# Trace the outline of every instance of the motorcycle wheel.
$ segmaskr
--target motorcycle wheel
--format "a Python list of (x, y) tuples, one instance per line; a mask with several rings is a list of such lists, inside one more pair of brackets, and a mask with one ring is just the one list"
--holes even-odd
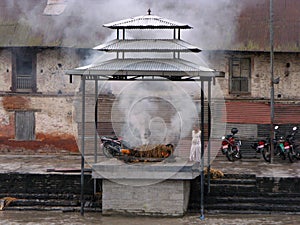
[(235, 158), (240, 159), (242, 158), (241, 152), (239, 151), (238, 151), (235, 156)]
[(233, 151), (231, 146), (229, 146), (227, 151), (226, 152), (226, 156), (229, 161), (234, 161)]
[(288, 157), (290, 162), (293, 163), (296, 159), (296, 155), (295, 151), (293, 147), (291, 147), (288, 152)]
[(227, 149), (225, 149), (221, 148), (222, 154), (225, 155), (227, 151)]
[(270, 152), (270, 147), (268, 144), (268, 146), (263, 148), (261, 152), (263, 157), (266, 162), (270, 162), (271, 157), (269, 156), (271, 155)]
[(103, 154), (108, 158), (112, 158), (113, 156), (110, 150), (109, 145), (110, 144), (105, 144), (103, 147)]

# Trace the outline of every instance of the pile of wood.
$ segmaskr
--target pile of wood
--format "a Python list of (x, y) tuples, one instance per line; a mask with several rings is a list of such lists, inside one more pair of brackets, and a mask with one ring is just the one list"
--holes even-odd
[(168, 145), (158, 144), (160, 145), (145, 145), (131, 149), (122, 149), (121, 151), (123, 155), (119, 158), (126, 160), (124, 161), (139, 162), (137, 161), (149, 162), (160, 161), (171, 156), (173, 154), (174, 150), (174, 146), (170, 144)]

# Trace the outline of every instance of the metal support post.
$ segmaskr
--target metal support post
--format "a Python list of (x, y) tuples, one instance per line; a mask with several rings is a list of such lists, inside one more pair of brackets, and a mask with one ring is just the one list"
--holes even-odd
[(273, 30), (273, 0), (270, 0), (270, 71), (271, 75), (270, 86), (270, 110), (271, 110), (270, 114), (271, 118), (270, 129), (270, 163), (273, 163), (274, 148), (273, 139), (275, 138), (274, 135), (274, 49)]
[(81, 194), (80, 198), (81, 204), (80, 212), (83, 217), (84, 213), (84, 165), (85, 159), (84, 155), (85, 147), (85, 110), (85, 75), (81, 76), (82, 86), (82, 124), (81, 149)]
[(205, 131), (204, 126), (204, 83), (202, 79), (201, 82), (201, 176), (200, 174), (201, 182), (200, 180), (201, 192), (201, 212), (200, 219), (203, 220), (204, 220), (205, 216), (204, 218), (204, 129)]
[[(97, 156), (98, 142), (97, 138), (98, 130), (97, 131), (98, 125), (98, 80), (95, 80), (95, 125), (94, 142), (94, 163), (97, 163)], [(96, 186), (97, 182), (96, 181), (98, 180), (94, 179), (94, 194), (96, 194), (96, 188), (97, 190)]]
[(208, 154), (207, 171), (208, 171), (207, 175), (207, 179), (208, 193), (210, 193), (210, 172), (211, 164), (210, 166), (211, 154), (211, 80), (209, 80), (208, 83), (208, 144), (207, 148)]

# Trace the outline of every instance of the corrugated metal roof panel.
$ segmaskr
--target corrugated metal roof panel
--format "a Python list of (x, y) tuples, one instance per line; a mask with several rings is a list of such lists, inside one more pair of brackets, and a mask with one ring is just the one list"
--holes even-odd
[(214, 72), (214, 70), (204, 67), (198, 65), (189, 61), (181, 59), (160, 59), (154, 58), (152, 59), (114, 59), (102, 62), (95, 65), (91, 65), (74, 69), (79, 71), (83, 70), (84, 71), (88, 70), (99, 71), (124, 71), (122, 70), (131, 71), (151, 71), (184, 72)]
[(129, 29), (151, 29), (156, 28), (171, 29), (175, 28), (188, 29), (193, 28), (189, 26), (189, 25), (181, 23), (154, 15), (147, 15), (143, 16), (139, 16), (114, 22), (105, 24), (102, 26), (114, 29), (120, 29), (124, 28)]
[(153, 52), (162, 51), (166, 52), (171, 51), (195, 52), (199, 52), (202, 51), (198, 48), (184, 41), (176, 39), (134, 39), (120, 40), (116, 39), (107, 43), (94, 47), (94, 49), (104, 51), (149, 51)]

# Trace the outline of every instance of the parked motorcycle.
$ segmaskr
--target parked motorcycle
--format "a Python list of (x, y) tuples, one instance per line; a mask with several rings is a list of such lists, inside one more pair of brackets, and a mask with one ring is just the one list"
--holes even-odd
[(108, 158), (116, 157), (120, 159), (123, 159), (129, 162), (130, 160), (135, 161), (138, 159), (142, 161), (144, 157), (148, 162), (150, 157), (152, 161), (156, 160), (160, 161), (167, 158), (172, 161), (173, 157), (174, 148), (173, 144), (168, 144), (144, 145), (136, 147), (132, 147), (129, 143), (122, 139), (115, 136), (111, 137), (107, 136), (101, 136), (100, 139), (102, 143), (103, 154)]
[(295, 135), (297, 134), (298, 130), (298, 128), (297, 127), (293, 127), (292, 132), (285, 138), (284, 145), (284, 149), (288, 156), (290, 162), (293, 163), (297, 158), (299, 161), (300, 157), (300, 151), (296, 148), (299, 146), (295, 145)]
[(232, 128), (231, 130), (231, 134), (229, 134), (225, 136), (222, 137), (221, 150), (224, 155), (226, 155), (227, 159), (230, 161), (234, 161), (237, 159), (241, 159), (242, 157), (240, 150), (241, 142), (235, 135), (237, 132), (238, 134), (238, 129), (236, 128)]
[[(266, 162), (270, 162), (271, 158), (271, 139), (269, 138), (265, 138), (267, 139), (262, 139), (258, 141), (258, 143), (253, 144), (251, 147), (256, 150), (257, 153), (261, 153), (263, 157)], [(285, 155), (283, 154), (282, 153), (282, 149), (279, 149), (283, 146), (280, 147), (280, 139), (278, 136), (279, 130), (278, 132), (278, 128), (280, 127), (276, 126), (274, 128), (275, 136), (275, 137), (276, 138), (272, 139), (274, 148), (274, 155), (278, 155), (283, 159), (285, 159)], [(281, 139), (282, 140), (283, 140), (282, 136)]]
[(111, 158), (113, 157), (122, 155), (121, 149), (130, 149), (130, 145), (125, 141), (121, 139), (123, 138), (119, 138), (115, 136), (111, 137), (107, 136), (101, 136), (100, 139), (102, 143), (103, 146), (102, 147), (103, 153), (106, 157)]
[[(279, 129), (278, 131), (279, 126), (275, 126), (274, 128), (275, 132), (275, 137), (272, 141), (273, 141), (274, 151), (274, 156), (278, 156), (283, 160), (285, 160), (287, 156), (291, 162), (294, 162), (294, 160), (299, 158), (300, 160), (300, 154), (299, 152), (295, 150), (294, 137), (297, 132), (297, 127), (294, 127), (293, 130), (287, 137), (283, 136), (279, 136)], [(253, 145), (252, 146), (256, 151), (257, 153), (261, 153), (263, 157), (266, 162), (270, 162), (271, 158), (271, 138), (266, 138), (268, 139), (262, 139)]]

